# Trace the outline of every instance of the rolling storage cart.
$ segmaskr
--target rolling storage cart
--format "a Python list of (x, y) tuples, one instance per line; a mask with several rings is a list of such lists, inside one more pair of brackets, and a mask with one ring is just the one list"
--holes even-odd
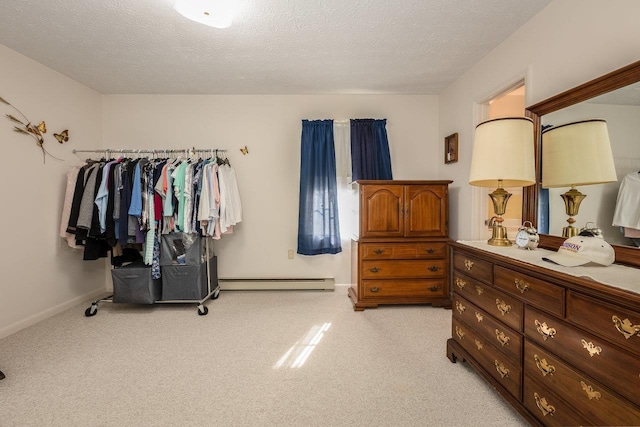
[(217, 275), (217, 257), (209, 250), (210, 238), (201, 236), (197, 234), (173, 233), (163, 235), (160, 244), (160, 259), (161, 279), (152, 279), (151, 267), (146, 265), (141, 261), (137, 261), (122, 267), (112, 269), (113, 292), (111, 296), (95, 301), (85, 310), (85, 316), (90, 317), (97, 313), (99, 303), (104, 302), (138, 304), (185, 303), (196, 303), (199, 315), (206, 315), (209, 309), (203, 303), (209, 299), (217, 299), (220, 291)]

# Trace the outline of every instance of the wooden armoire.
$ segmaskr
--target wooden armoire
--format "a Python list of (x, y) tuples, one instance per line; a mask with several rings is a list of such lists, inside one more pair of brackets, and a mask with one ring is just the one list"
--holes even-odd
[(368, 307), (376, 307), (381, 304), (420, 304), (429, 303), (435, 306), (450, 307), (448, 239), (448, 186), (452, 181), (361, 180), (354, 183), (358, 199), (358, 231), (351, 242), (352, 260), (351, 285), (348, 292), (356, 311), (361, 311)]

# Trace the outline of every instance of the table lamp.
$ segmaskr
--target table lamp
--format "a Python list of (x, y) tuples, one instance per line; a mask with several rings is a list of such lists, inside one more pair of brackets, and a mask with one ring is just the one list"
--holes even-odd
[(492, 236), (488, 241), (488, 245), (499, 246), (511, 246), (506, 229), (502, 224), (503, 220), (502, 215), (506, 212), (507, 202), (512, 195), (502, 187), (523, 187), (535, 184), (534, 136), (532, 119), (524, 117), (504, 117), (483, 122), (476, 126), (469, 181), (470, 185), (485, 187), (497, 187), (489, 196), (493, 203), (495, 217), (491, 219), (492, 227)]
[(578, 230), (573, 224), (577, 221), (573, 217), (578, 214), (580, 204), (586, 195), (577, 190), (575, 186), (580, 186), (605, 183), (617, 181), (606, 121), (602, 119), (590, 119), (552, 127), (542, 131), (542, 184), (543, 188), (571, 187), (566, 193), (562, 194), (569, 225), (563, 228), (562, 237), (568, 238), (578, 234)]

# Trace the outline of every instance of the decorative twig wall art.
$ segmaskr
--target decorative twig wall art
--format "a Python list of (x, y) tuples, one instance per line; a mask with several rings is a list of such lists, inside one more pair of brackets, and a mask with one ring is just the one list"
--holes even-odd
[[(38, 147), (42, 150), (43, 158), (43, 163), (45, 163), (47, 155), (59, 160), (63, 161), (49, 153), (44, 147), (44, 135), (47, 131), (45, 122), (41, 121), (38, 125), (34, 125), (19, 109), (0, 96), (0, 102), (10, 106), (19, 114), (24, 121), (10, 114), (4, 114), (10, 121), (14, 123), (13, 129), (15, 132), (27, 135), (34, 139)], [(60, 134), (54, 133), (54, 137), (61, 143), (68, 141), (68, 130), (63, 130)]]

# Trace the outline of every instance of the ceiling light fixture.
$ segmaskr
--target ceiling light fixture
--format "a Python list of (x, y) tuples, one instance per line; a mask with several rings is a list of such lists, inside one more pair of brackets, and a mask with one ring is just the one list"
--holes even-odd
[(174, 4), (174, 9), (182, 15), (189, 19), (203, 24), (209, 26), (217, 28), (226, 28), (231, 26), (236, 9), (235, 0), (179, 0)]

